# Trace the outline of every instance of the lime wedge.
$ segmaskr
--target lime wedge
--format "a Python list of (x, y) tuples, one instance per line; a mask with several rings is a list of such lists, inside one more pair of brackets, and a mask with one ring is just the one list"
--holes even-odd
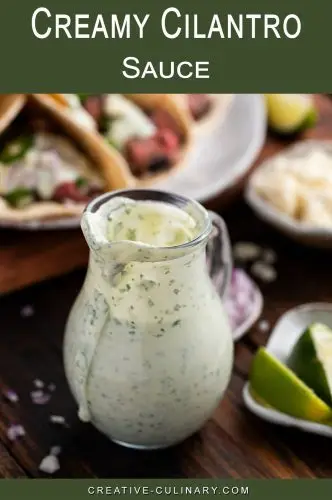
[(332, 405), (332, 330), (323, 324), (315, 323), (308, 327), (297, 342), (288, 361), (288, 365), (303, 381), (315, 391), (315, 393), (329, 405)]
[(305, 129), (313, 127), (316, 124), (318, 115), (313, 98), (310, 94), (265, 94), (266, 103), (267, 105), (269, 125), (274, 130), (279, 133), (287, 135), (296, 133)]
[(259, 402), (265, 406), (274, 408), (286, 414), (302, 419), (332, 425), (332, 409), (323, 401), (285, 365), (263, 348), (260, 348), (257, 353), (254, 359), (250, 374), (250, 380), (251, 392), (253, 396), (257, 395)]

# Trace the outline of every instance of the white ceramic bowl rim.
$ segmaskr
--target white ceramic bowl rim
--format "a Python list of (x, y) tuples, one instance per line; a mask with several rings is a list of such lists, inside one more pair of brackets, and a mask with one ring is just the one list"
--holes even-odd
[(295, 144), (262, 162), (250, 177), (245, 193), (246, 200), (250, 206), (260, 214), (266, 220), (275, 225), (284, 227), (289, 231), (295, 231), (297, 234), (323, 238), (332, 238), (332, 228), (321, 228), (305, 223), (301, 223), (293, 219), (275, 208), (269, 203), (262, 199), (256, 192), (253, 186), (253, 182), (256, 176), (264, 169), (271, 168), (276, 160), (280, 158), (287, 158), (298, 157), (313, 147), (320, 148), (332, 156), (332, 140), (320, 140), (308, 139)]

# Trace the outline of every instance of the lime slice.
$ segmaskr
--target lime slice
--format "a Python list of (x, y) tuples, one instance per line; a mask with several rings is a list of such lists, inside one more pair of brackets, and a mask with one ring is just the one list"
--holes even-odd
[(302, 419), (332, 425), (332, 409), (323, 401), (303, 382), (286, 366), (263, 348), (260, 348), (257, 353), (254, 359), (250, 374), (251, 393), (258, 396), (258, 401), (265, 406), (272, 407), (286, 414)]
[(287, 363), (290, 368), (309, 386), (314, 390), (316, 394), (328, 404), (332, 406), (332, 330), (323, 324), (315, 323), (308, 327), (297, 342)]
[(268, 112), (268, 118), (270, 127), (277, 132), (283, 134), (292, 134), (314, 126), (316, 124), (318, 115), (312, 96), (309, 94), (265, 94)]

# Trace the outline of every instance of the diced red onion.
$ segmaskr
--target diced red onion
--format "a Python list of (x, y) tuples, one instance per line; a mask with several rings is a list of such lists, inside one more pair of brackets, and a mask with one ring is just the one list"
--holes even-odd
[(231, 327), (234, 329), (239, 326), (251, 315), (255, 297), (255, 289), (253, 283), (245, 272), (241, 269), (234, 269), (232, 275), (230, 286), (225, 302), (226, 311), (229, 317)]
[(15, 441), (16, 439), (20, 437), (25, 436), (25, 430), (22, 425), (14, 424), (12, 425), (10, 425), (7, 430), (7, 436), (11, 441)]
[(19, 401), (19, 398), (15, 391), (14, 391), (10, 389), (3, 392), (3, 396), (6, 397), (4, 398), (10, 402), (15, 403)]
[(51, 397), (51, 395), (41, 390), (31, 391), (30, 395), (33, 403), (39, 405), (43, 405), (48, 403)]

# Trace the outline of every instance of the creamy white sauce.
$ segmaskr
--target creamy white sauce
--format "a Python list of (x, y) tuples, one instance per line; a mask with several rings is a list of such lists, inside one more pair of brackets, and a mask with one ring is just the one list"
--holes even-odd
[(121, 205), (109, 215), (107, 236), (110, 241), (118, 241), (129, 240), (143, 243), (154, 246), (167, 247), (180, 245), (188, 242), (192, 240), (197, 236), (199, 229), (195, 220), (187, 213), (179, 208), (166, 203), (146, 201), (136, 202), (129, 199), (124, 199)]
[(80, 101), (79, 97), (75, 94), (63, 94), (71, 110), (72, 115), (77, 122), (86, 127), (93, 130), (97, 129), (96, 123), (92, 116), (85, 110)]
[[(207, 274), (204, 241), (192, 247), (171, 247), (171, 241), (187, 243), (197, 237), (202, 229), (199, 220), (188, 211), (157, 202), (135, 202), (121, 198), (115, 198), (103, 206), (99, 214), (85, 214), (82, 227), (92, 250), (86, 282), (70, 314), (65, 337), (65, 369), (72, 391), (79, 405), (79, 415), (82, 420), (90, 420), (102, 431), (114, 440), (134, 446), (151, 447), (168, 446), (185, 438), (200, 428), (216, 407), (229, 381), (233, 357), (233, 346), (230, 329), (222, 304)], [(135, 239), (128, 239), (128, 230), (136, 230)], [(118, 233), (115, 228), (120, 222), (123, 226)]]
[(112, 120), (108, 131), (107, 136), (118, 149), (122, 150), (130, 139), (134, 137), (143, 138), (148, 138), (154, 135), (156, 131), (156, 127), (147, 115), (135, 104), (120, 94), (109, 94), (105, 100), (105, 114)]
[(23, 157), (15, 161), (9, 165), (2, 165), (0, 162), (0, 193), (5, 194), (20, 188), (36, 190), (39, 195), (42, 199), (51, 199), (56, 188), (61, 184), (67, 182), (75, 182), (79, 177), (83, 176), (88, 180), (90, 185), (98, 187), (102, 187), (102, 182), (98, 175), (94, 173), (93, 168), (89, 161), (66, 139), (59, 136), (46, 133), (39, 133), (35, 136), (33, 146), (26, 153)]

